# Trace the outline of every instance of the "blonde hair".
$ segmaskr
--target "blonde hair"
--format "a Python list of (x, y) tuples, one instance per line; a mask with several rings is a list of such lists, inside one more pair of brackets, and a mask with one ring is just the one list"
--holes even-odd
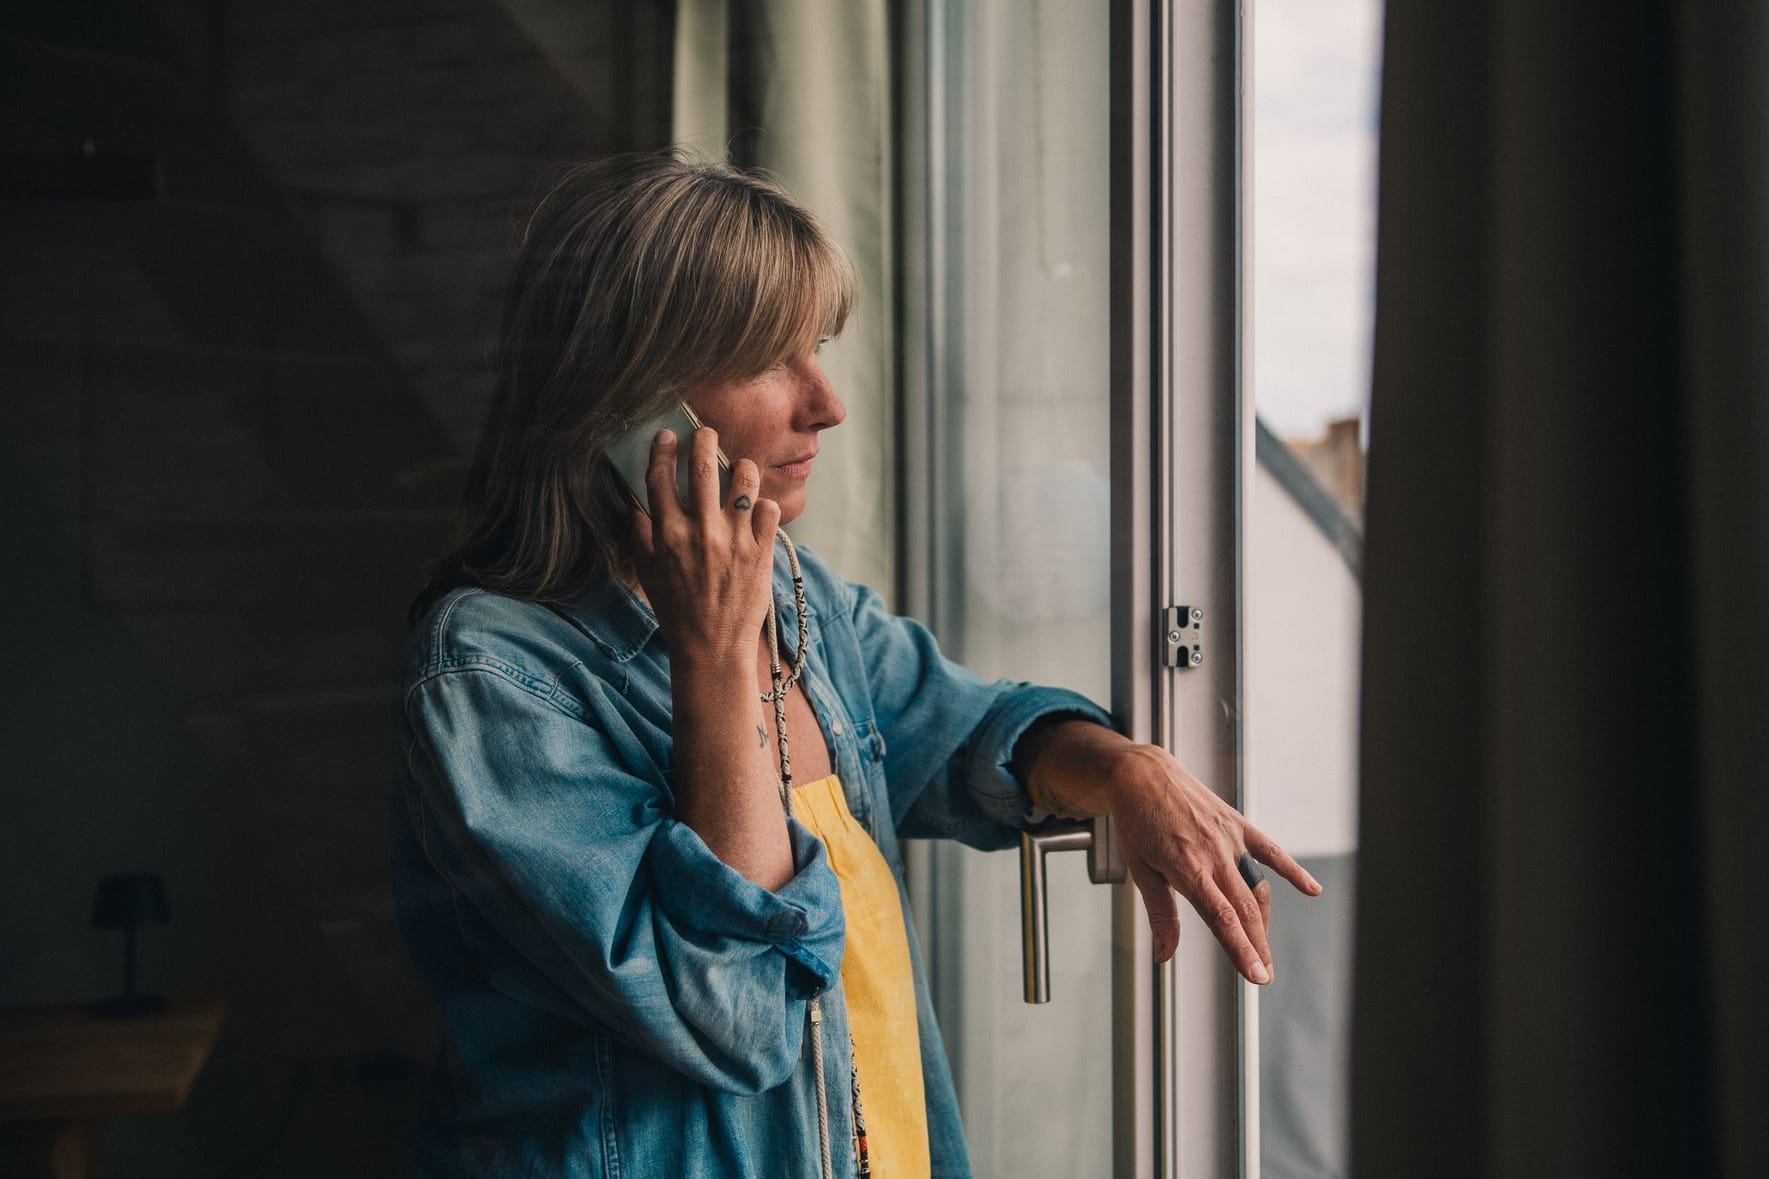
[(521, 233), (505, 310), (496, 383), (464, 493), (457, 543), (411, 608), (414, 620), (445, 589), (467, 582), (533, 600), (558, 600), (617, 567), (631, 509), (605, 456), (608, 445), (626, 430), (656, 417), (706, 382), (747, 379), (843, 328), (855, 295), (852, 267), (809, 212), (764, 178), (672, 150), (556, 169)]

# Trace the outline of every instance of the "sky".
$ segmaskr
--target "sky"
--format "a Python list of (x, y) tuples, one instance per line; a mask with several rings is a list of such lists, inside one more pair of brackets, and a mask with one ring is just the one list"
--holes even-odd
[(1367, 410), (1373, 304), (1376, 140), (1381, 8), (1379, 0), (1258, 0), (1253, 12), (1252, 191), (1252, 260), (1253, 387), (1258, 412), (1281, 437), (1306, 439), (1323, 433), (1326, 421)]

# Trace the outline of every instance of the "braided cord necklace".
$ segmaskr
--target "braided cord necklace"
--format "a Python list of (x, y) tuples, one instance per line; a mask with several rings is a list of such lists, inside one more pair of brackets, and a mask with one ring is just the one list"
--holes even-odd
[[(789, 692), (802, 677), (807, 657), (808, 621), (803, 579), (794, 544), (783, 529), (778, 532), (788, 558), (797, 617), (797, 637), (790, 671), (783, 672), (780, 658), (778, 608), (771, 591), (765, 626), (769, 647), (771, 690), (760, 694), (760, 701), (773, 704), (779, 759), (779, 789), (784, 815), (791, 818), (792, 778), (785, 703)], [(821, 1027), (822, 1017), (820, 994), (809, 999), (808, 1012), (817, 1098), (819, 1141), (824, 1179), (832, 1179), (832, 1168), (826, 1082)], [(852, 1065), (850, 1074), (854, 1131), (853, 1143), (859, 1176), (871, 1175), (868, 1144), (861, 1107), (857, 1065)], [(853, 1062), (853, 1044), (850, 1030), (850, 1058)]]

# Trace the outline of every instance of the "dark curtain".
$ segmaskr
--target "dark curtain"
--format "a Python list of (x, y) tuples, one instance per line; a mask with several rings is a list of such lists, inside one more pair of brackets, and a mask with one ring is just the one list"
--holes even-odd
[(1769, 978), (1761, 855), (1769, 840), (1769, 389), (1769, 19), (1745, 3), (1577, 5), (1558, 0), (1510, 0), (1484, 5), (1390, 4), (1386, 26), (1380, 172), (1378, 294), (1367, 537), (1362, 816), (1353, 1059), (1353, 1171), (1357, 1176), (1769, 1174), (1769, 1092), (1762, 1059), (1769, 1032), (1757, 980)]

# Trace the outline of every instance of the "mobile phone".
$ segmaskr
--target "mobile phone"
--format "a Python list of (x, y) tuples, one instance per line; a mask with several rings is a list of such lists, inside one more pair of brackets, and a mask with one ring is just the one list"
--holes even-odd
[[(639, 508), (649, 514), (646, 476), (649, 466), (653, 439), (660, 430), (670, 429), (678, 440), (676, 480), (679, 497), (685, 508), (691, 503), (691, 465), (688, 461), (693, 431), (705, 424), (686, 402), (679, 402), (672, 410), (619, 436), (608, 448), (607, 455), (630, 497)], [(728, 501), (731, 487), (731, 463), (721, 447), (716, 451), (719, 470), (719, 501), (721, 505)]]

